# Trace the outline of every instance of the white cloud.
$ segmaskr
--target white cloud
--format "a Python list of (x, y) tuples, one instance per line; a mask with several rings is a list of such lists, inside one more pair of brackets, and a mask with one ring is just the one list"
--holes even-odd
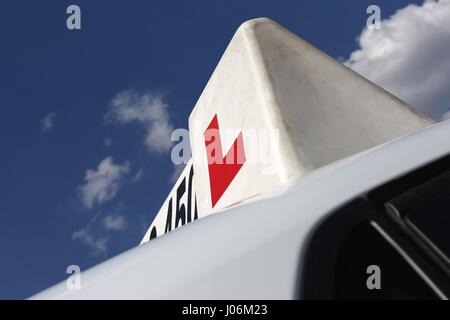
[(110, 147), (111, 146), (113, 142), (111, 138), (107, 137), (104, 139), (104, 144), (106, 147)]
[(133, 122), (139, 123), (145, 127), (147, 132), (144, 142), (150, 150), (158, 152), (164, 152), (170, 150), (171, 146), (171, 133), (173, 130), (173, 126), (170, 121), (167, 104), (163, 102), (161, 94), (149, 92), (141, 93), (131, 90), (127, 90), (116, 95), (111, 102), (109, 110), (106, 116), (107, 119), (122, 124), (127, 124)]
[(54, 112), (50, 112), (42, 118), (40, 122), (41, 128), (44, 131), (50, 131), (54, 126), (54, 122), (57, 114)]
[(102, 223), (103, 227), (107, 230), (111, 230), (116, 231), (125, 229), (127, 227), (127, 223), (123, 215), (109, 215), (105, 217), (104, 217), (102, 221)]
[(136, 173), (132, 179), (131, 178), (131, 182), (139, 182), (142, 178), (144, 175), (144, 169), (142, 168), (137, 172)]
[(96, 204), (101, 204), (115, 197), (120, 187), (123, 176), (130, 171), (130, 167), (128, 161), (121, 165), (115, 164), (114, 165), (112, 157), (107, 157), (101, 161), (96, 170), (91, 169), (87, 170), (84, 179), (86, 183), (79, 188), (82, 202), (86, 208), (91, 208)]
[(410, 104), (418, 110), (437, 120), (441, 119), (443, 114), (450, 106), (450, 0), (443, 0), (439, 1), (425, 1), (421, 6), (409, 5), (399, 10), (392, 16), (382, 21), (380, 29), (369, 30), (365, 27), (358, 39), (360, 48), (352, 53), (345, 64), (364, 76)]
[(124, 216), (116, 213), (106, 216), (101, 219), (99, 219), (102, 214), (103, 213), (99, 212), (82, 228), (73, 232), (72, 239), (79, 241), (85, 245), (91, 250), (91, 254), (95, 256), (106, 255), (108, 250), (109, 237), (105, 231), (112, 232), (123, 230), (127, 228), (127, 222)]
[(72, 240), (79, 240), (91, 249), (94, 256), (106, 255), (107, 251), (107, 245), (108, 241), (106, 237), (95, 237), (93, 233), (91, 227), (90, 222), (88, 225), (81, 229), (74, 232), (72, 236)]

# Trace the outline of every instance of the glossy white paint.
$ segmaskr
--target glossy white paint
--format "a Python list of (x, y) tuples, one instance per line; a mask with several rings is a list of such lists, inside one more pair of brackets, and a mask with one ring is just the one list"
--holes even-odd
[(367, 151), (319, 169), (306, 175), (283, 194), (227, 210), (194, 222), (141, 246), (130, 250), (87, 271), (82, 273), (82, 290), (69, 291), (64, 282), (32, 297), (36, 299), (290, 299), (296, 297), (296, 289), (301, 285), (299, 275), (302, 271), (302, 258), (307, 240), (315, 226), (336, 209), (352, 199), (388, 181), (442, 157), (450, 153), (450, 122), (446, 121), (418, 131)]

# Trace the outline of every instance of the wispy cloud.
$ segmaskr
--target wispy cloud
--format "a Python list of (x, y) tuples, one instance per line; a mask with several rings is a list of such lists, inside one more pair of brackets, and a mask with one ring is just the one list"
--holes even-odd
[(108, 241), (107, 237), (99, 237), (95, 236), (92, 230), (92, 224), (90, 223), (84, 227), (74, 232), (71, 239), (80, 241), (84, 244), (91, 249), (91, 253), (95, 256), (106, 255), (107, 251), (107, 245)]
[(126, 124), (134, 122), (138, 123), (145, 127), (146, 131), (146, 136), (144, 140), (145, 145), (151, 150), (159, 153), (169, 151), (171, 147), (172, 143), (170, 138), (173, 128), (168, 111), (168, 105), (163, 102), (163, 95), (153, 92), (145, 92), (143, 93), (132, 90), (126, 90), (116, 95), (112, 100), (108, 111), (105, 117), (107, 121), (122, 124)]
[(353, 52), (345, 64), (359, 73), (391, 92), (434, 119), (440, 120), (450, 105), (450, 0), (435, 1), (427, 0), (421, 6), (415, 5), (409, 5), (399, 10), (392, 16), (381, 22), (381, 29), (364, 29), (358, 39), (359, 49)]
[(51, 112), (47, 114), (40, 120), (40, 125), (42, 130), (44, 131), (48, 131), (52, 130), (54, 126), (54, 122), (56, 118), (57, 114), (55, 112)]
[(73, 240), (79, 241), (90, 249), (91, 254), (94, 256), (106, 256), (108, 252), (109, 236), (111, 232), (115, 232), (123, 230), (127, 228), (128, 224), (124, 216), (117, 213), (107, 215), (101, 218), (103, 212), (98, 212), (93, 217), (84, 227), (73, 232), (72, 237)]
[(131, 182), (139, 182), (142, 178), (144, 176), (144, 172), (145, 173), (143, 168), (142, 168), (138, 170), (131, 180)]
[(111, 146), (113, 142), (111, 138), (107, 137), (104, 139), (104, 144), (106, 147), (110, 147)]
[(121, 165), (113, 163), (112, 157), (107, 157), (101, 161), (96, 170), (89, 169), (87, 170), (84, 178), (85, 184), (79, 187), (80, 196), (83, 204), (86, 208), (91, 208), (96, 204), (101, 204), (115, 197), (121, 185), (122, 179), (130, 170), (130, 166), (128, 162), (126, 162)]
[(127, 223), (123, 215), (107, 215), (102, 219), (102, 223), (103, 227), (107, 230), (117, 231), (125, 229), (127, 227)]

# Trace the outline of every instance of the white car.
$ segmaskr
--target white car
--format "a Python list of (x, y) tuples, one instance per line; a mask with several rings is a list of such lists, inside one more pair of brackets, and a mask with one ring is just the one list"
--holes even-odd
[[(233, 38), (190, 116), (189, 123), (192, 157), (139, 246), (82, 273), (82, 289), (72, 290), (63, 282), (32, 297), (36, 299), (386, 299), (447, 299), (450, 294), (450, 235), (450, 121), (436, 124), (401, 101), (318, 50), (269, 19), (254, 19), (243, 24)], [(264, 158), (258, 149), (263, 135), (269, 151)], [(225, 160), (229, 154), (232, 162), (212, 162), (211, 145), (217, 160)]]

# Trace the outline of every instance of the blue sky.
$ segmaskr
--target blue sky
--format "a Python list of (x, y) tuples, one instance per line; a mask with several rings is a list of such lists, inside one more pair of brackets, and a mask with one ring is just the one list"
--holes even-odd
[[(359, 47), (355, 37), (360, 35), (367, 18), (366, 9), (373, 1), (199, 1), (10, 1), (3, 3), (0, 15), (0, 148), (0, 251), (2, 257), (0, 267), (0, 298), (24, 298), (64, 279), (67, 266), (77, 264), (83, 270), (138, 244), (171, 187), (174, 169), (167, 144), (155, 145), (155, 139), (146, 142), (155, 123), (162, 124), (165, 129), (186, 128), (188, 116), (236, 29), (244, 20), (264, 16), (271, 18), (335, 58), (345, 60)], [(127, 116), (121, 113), (130, 101), (138, 108), (149, 99), (159, 105), (163, 114), (158, 120), (140, 115)], [(66, 27), (66, 7), (71, 4), (79, 4), (82, 14), (82, 31), (69, 31)], [(379, 2), (383, 20), (412, 1), (389, 1)]]

